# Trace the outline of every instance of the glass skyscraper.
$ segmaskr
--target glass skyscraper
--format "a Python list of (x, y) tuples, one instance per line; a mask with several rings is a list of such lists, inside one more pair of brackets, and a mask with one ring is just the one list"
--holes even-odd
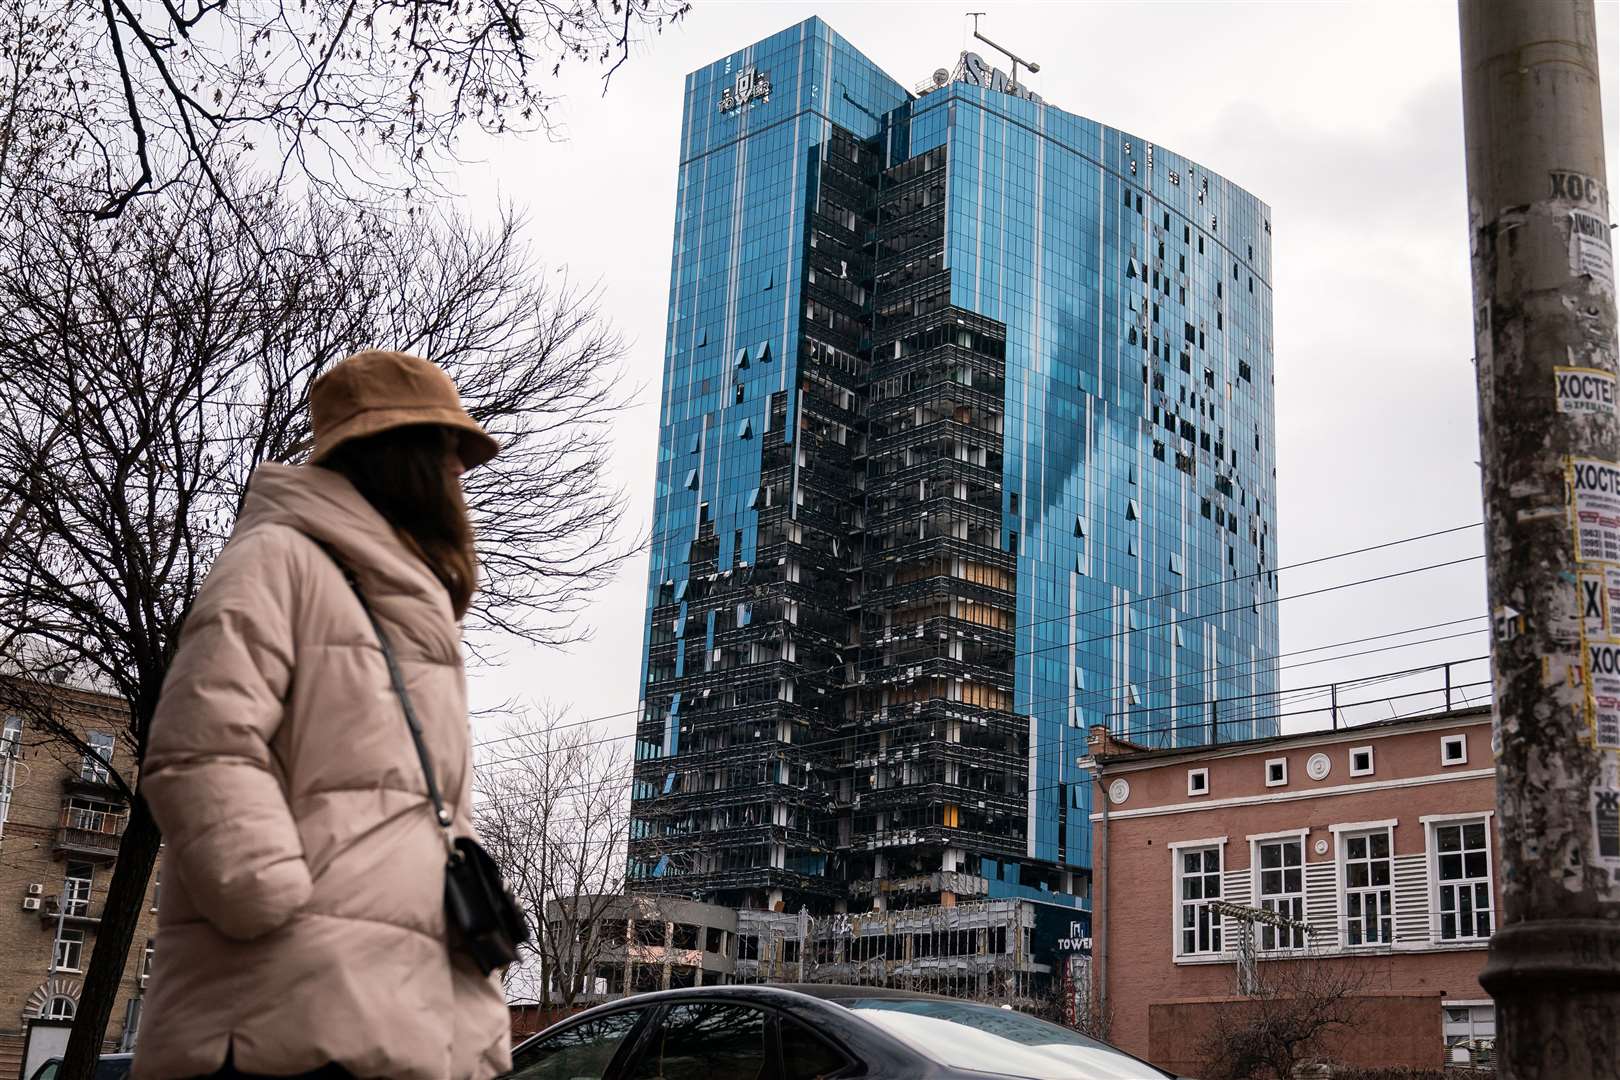
[(632, 886), (742, 905), (838, 911), (1012, 895), (1080, 904), (1088, 882), (1093, 791), (1079, 764), (1096, 725), (1148, 746), (1188, 745), (1276, 731), (1275, 509), (1269, 211), (1262, 202), (1199, 165), (1141, 138), (1047, 105), (972, 53), (913, 91), (885, 74), (818, 19), (811, 19), (694, 72), (686, 81), (630, 847)]

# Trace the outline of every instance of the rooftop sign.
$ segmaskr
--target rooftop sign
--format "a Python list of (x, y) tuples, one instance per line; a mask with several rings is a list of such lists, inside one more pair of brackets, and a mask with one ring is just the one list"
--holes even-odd
[(953, 81), (963, 82), (1036, 102), (1044, 102), (1042, 97), (1016, 81), (1016, 77), (1010, 77), (1002, 69), (992, 67), (977, 53), (963, 51), (955, 71)]

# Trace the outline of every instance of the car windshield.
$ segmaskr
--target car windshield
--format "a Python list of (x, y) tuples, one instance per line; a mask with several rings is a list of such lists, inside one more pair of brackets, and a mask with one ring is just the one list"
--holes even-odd
[(1095, 1040), (1056, 1025), (1011, 1010), (960, 1002), (925, 1000), (862, 998), (839, 1002), (941, 1065), (1040, 1080), (1160, 1080), (1171, 1075)]

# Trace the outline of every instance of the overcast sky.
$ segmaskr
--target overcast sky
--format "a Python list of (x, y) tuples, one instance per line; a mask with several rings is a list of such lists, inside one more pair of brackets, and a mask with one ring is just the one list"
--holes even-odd
[[(650, 515), (684, 75), (814, 14), (903, 84), (914, 85), (969, 47), (967, 9), (983, 10), (982, 32), (1042, 66), (1029, 83), (1053, 106), (1129, 131), (1210, 166), (1273, 207), (1279, 566), (1480, 521), (1480, 504), (1456, 4), (1448, 0), (1262, 2), (820, 3), (695, 1), (690, 17), (631, 58), (602, 98), (594, 69), (572, 72), (559, 113), (567, 138), (470, 142), (461, 186), (476, 214), (508, 199), (528, 214), (534, 246), (547, 263), (602, 286), (605, 310), (632, 342), (627, 374), (642, 389), (615, 429), (616, 476), (630, 494), (626, 535), (645, 530)], [(1485, 614), (1483, 561), (1473, 562), (1281, 602), (1283, 686), (1304, 688), (1486, 653), (1484, 633), (1413, 644), (1478, 629), (1483, 620), (1308, 653), (1302, 650)], [(566, 652), (509, 648), (503, 665), (472, 674), (475, 707), (510, 699), (567, 708), (574, 718), (605, 717), (614, 734), (629, 730), (636, 704), (646, 559), (637, 557), (587, 612), (595, 638)], [(1282, 572), (1279, 593), (1287, 596), (1481, 553), (1478, 528)], [(1597, 4), (1609, 169), (1620, 160), (1620, 2)], [(1439, 672), (1340, 692), (1349, 701), (1440, 686)], [(1365, 720), (1434, 703), (1405, 696), (1356, 711)], [(1456, 672), (1458, 686), (1487, 677), (1477, 662)], [(1324, 706), (1328, 698), (1301, 694), (1288, 711)], [(1301, 663), (1371, 649), (1386, 651), (1305, 666)], [(1327, 722), (1322, 714), (1291, 719), (1288, 726)]]

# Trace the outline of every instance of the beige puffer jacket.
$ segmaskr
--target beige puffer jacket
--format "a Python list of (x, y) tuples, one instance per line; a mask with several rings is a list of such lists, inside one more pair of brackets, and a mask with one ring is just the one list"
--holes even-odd
[(139, 1080), (168, 1080), (212, 1073), (233, 1053), (236, 1068), (255, 1074), (296, 1074), (334, 1061), (358, 1077), (398, 1080), (484, 1080), (510, 1068), (508, 1016), (499, 983), (449, 948), (443, 906), (445, 851), (413, 745), (372, 628), (337, 566), (309, 537), (328, 543), (352, 567), (397, 652), (443, 794), (460, 834), (472, 835), (470, 742), (459, 635), (446, 590), (347, 480), (327, 469), (266, 464), (255, 471), (235, 533), (217, 560), (189, 616), (154, 719), (141, 784), (167, 844), (154, 967), (133, 1070)]

